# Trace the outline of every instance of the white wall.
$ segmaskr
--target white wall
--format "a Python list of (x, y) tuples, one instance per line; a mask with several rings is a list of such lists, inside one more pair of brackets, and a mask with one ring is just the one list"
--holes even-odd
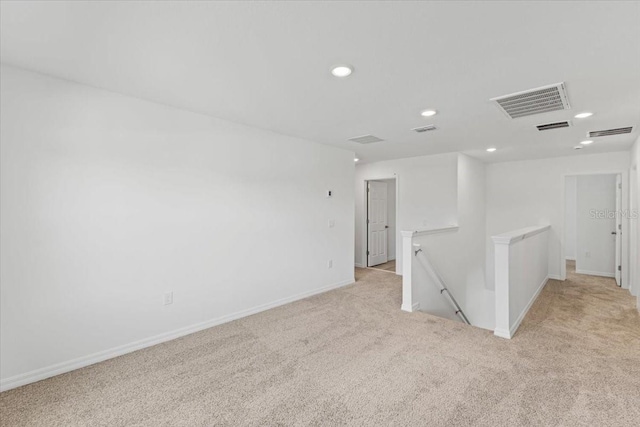
[(630, 256), (632, 263), (632, 289), (630, 289), (637, 297), (637, 307), (640, 312), (640, 264), (639, 260), (640, 256), (640, 219), (638, 216), (640, 213), (640, 136), (636, 141), (631, 152), (632, 169), (633, 169), (632, 177), (634, 178), (634, 184), (631, 189), (632, 203), (631, 236), (631, 246), (632, 250)]
[(509, 294), (510, 305), (509, 310), (512, 328), (514, 324), (519, 324), (518, 319), (522, 319), (545, 283), (548, 276), (548, 259), (546, 251), (548, 244), (548, 232), (544, 232), (514, 243), (510, 249), (509, 282), (511, 286)]
[[(400, 230), (411, 230), (440, 227), (444, 225), (459, 224), (458, 231), (414, 237), (414, 241), (420, 244), (473, 324), (477, 326), (492, 329), (494, 320), (493, 309), (493, 293), (486, 290), (484, 281), (485, 243), (485, 165), (479, 161), (461, 153), (405, 159), (363, 165), (356, 167), (356, 246), (364, 231), (364, 214), (358, 214), (364, 206), (359, 203), (358, 192), (360, 188), (364, 200), (364, 181), (397, 174), (399, 184), (398, 199), (398, 226)], [(457, 318), (419, 263), (413, 263), (414, 282), (418, 288), (416, 299), (421, 305), (421, 309), (444, 317)], [(356, 263), (365, 256), (356, 249)], [(397, 256), (399, 269), (403, 254), (398, 251)]]
[(616, 253), (615, 237), (610, 233), (616, 229), (616, 220), (614, 216), (603, 218), (593, 215), (594, 211), (603, 212), (614, 212), (616, 208), (616, 175), (583, 175), (577, 177), (577, 208), (576, 213), (577, 235), (577, 248), (576, 269), (577, 273), (611, 277), (615, 276), (615, 258)]
[[(356, 222), (355, 235), (355, 263), (359, 266), (366, 266), (366, 194), (365, 181), (386, 179), (396, 177), (399, 189), (398, 194), (397, 226), (400, 231), (445, 225), (457, 222), (457, 153), (418, 157), (365, 164), (356, 166), (355, 189), (355, 218)], [(401, 274), (402, 254), (400, 250), (396, 254), (397, 272)], [(398, 236), (396, 247), (400, 248), (401, 244)]]
[(465, 284), (466, 292), (464, 310), (473, 325), (493, 330), (495, 321), (494, 309), (495, 305), (494, 292), (487, 290), (485, 279), (486, 239), (486, 169), (485, 164), (471, 157), (460, 154), (458, 158), (458, 185), (459, 239), (456, 243), (455, 253), (452, 259), (456, 260), (459, 277), (454, 280)]
[[(203, 327), (311, 293), (353, 281), (354, 189), (353, 153), (148, 102), (3, 66), (1, 70), (1, 365), (1, 377), (5, 387), (69, 369), (139, 346)], [(163, 307), (163, 292), (174, 292), (174, 304)], [(335, 228), (328, 228), (328, 219), (335, 219)], [(333, 190), (333, 198), (324, 197), (327, 189)], [(327, 269), (327, 260), (333, 259), (333, 269)]]
[[(463, 282), (453, 281), (461, 276), (456, 273), (467, 270), (460, 267), (456, 269), (455, 263), (450, 257), (452, 244), (460, 240), (460, 229), (440, 233), (414, 236), (412, 242), (419, 245), (423, 252), (417, 256), (413, 256), (413, 261), (411, 270), (412, 278), (412, 293), (414, 301), (418, 303), (418, 310), (434, 315), (456, 321), (462, 321), (447, 297), (440, 292), (440, 288), (437, 278), (429, 271), (432, 267), (444, 281), (451, 294), (466, 314), (466, 290)], [(428, 261), (431, 267), (426, 266)]]
[(516, 230), (492, 237), (496, 262), (495, 267), (496, 324), (495, 335), (505, 338), (511, 338), (548, 280), (548, 237), (550, 227), (547, 225)]
[(565, 203), (565, 258), (568, 260), (576, 260), (577, 228), (577, 176), (566, 176)]
[(386, 180), (388, 185), (387, 192), (387, 208), (388, 232), (388, 260), (396, 260), (397, 247), (399, 239), (398, 232), (396, 225), (396, 185), (395, 180)]
[[(551, 224), (549, 238), (549, 272), (552, 278), (560, 278), (563, 271), (564, 252), (562, 249), (564, 237), (564, 206), (565, 202), (564, 185), (566, 175), (588, 174), (624, 171), (623, 180), (623, 191), (628, 188), (628, 172), (630, 165), (630, 157), (628, 151), (602, 154), (584, 155), (547, 159), (499, 163), (487, 165), (487, 232), (488, 236), (535, 225)], [(487, 244), (487, 285), (493, 289), (493, 246)], [(628, 241), (625, 237), (624, 250), (624, 256), (628, 258)], [(623, 223), (623, 227), (628, 227), (628, 223)]]
[[(630, 174), (630, 249), (630, 254), (629, 254), (631, 262), (630, 267), (630, 285), (629, 290), (632, 295), (636, 296), (640, 296), (639, 289), (640, 285), (638, 281), (638, 259), (639, 255), (638, 246), (638, 215), (640, 215), (639, 200), (638, 166), (636, 158), (632, 157), (633, 166), (632, 166)], [(633, 153), (634, 157), (637, 153)]]

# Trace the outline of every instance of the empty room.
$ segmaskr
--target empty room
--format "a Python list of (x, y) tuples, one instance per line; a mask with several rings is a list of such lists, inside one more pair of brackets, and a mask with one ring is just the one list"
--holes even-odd
[(640, 174), (640, 1), (8, 1), (0, 0), (0, 426), (637, 426), (640, 422)]

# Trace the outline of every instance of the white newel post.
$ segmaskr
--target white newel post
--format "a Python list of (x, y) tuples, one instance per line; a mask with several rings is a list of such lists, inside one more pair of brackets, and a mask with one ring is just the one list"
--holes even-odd
[(509, 269), (510, 247), (511, 239), (494, 236), (493, 238), (495, 249), (495, 316), (495, 327), (494, 334), (499, 337), (511, 339), (509, 309)]
[(402, 301), (401, 310), (409, 312), (413, 312), (413, 299), (412, 276), (412, 265), (414, 261), (413, 250), (413, 241), (414, 231), (401, 231), (402, 239), (403, 262), (402, 267)]

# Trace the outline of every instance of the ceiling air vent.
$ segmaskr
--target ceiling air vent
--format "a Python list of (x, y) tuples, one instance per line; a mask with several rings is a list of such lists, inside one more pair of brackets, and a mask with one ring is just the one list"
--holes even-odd
[(534, 89), (498, 97), (492, 99), (505, 114), (512, 119), (539, 114), (553, 111), (571, 109), (566, 92), (564, 83), (558, 83)]
[(598, 137), (615, 135), (632, 133), (631, 132), (633, 127), (626, 127), (622, 128), (612, 129), (607, 130), (591, 131), (588, 134), (589, 137)]
[(347, 140), (361, 144), (368, 144), (383, 141), (383, 139), (377, 137), (372, 135), (365, 135), (361, 136), (350, 138)]
[(429, 131), (432, 131), (437, 129), (435, 125), (426, 125), (428, 126), (424, 126), (411, 129), (412, 130), (416, 132), (421, 133)]
[(536, 126), (539, 131), (549, 130), (554, 129), (570, 127), (571, 126), (571, 122), (567, 121), (561, 121), (563, 122), (558, 122), (539, 125)]

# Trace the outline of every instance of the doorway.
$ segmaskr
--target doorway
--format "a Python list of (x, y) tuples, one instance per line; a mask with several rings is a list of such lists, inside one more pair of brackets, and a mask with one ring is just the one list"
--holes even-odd
[(617, 286), (622, 286), (622, 219), (621, 215), (622, 207), (622, 178), (620, 174), (599, 174), (595, 175), (565, 176), (565, 257), (567, 264), (567, 270), (579, 274), (615, 278)]
[(396, 219), (396, 179), (369, 180), (366, 183), (366, 267), (374, 268), (396, 273), (397, 234)]
[(638, 226), (638, 214), (640, 206), (638, 197), (639, 193), (639, 188), (638, 184), (639, 180), (637, 163), (631, 168), (630, 183), (630, 213), (629, 217), (630, 221), (629, 233), (630, 239), (630, 260), (629, 273), (630, 290), (631, 294), (638, 297), (637, 306), (640, 312), (640, 267), (639, 263), (640, 253), (640, 230)]

